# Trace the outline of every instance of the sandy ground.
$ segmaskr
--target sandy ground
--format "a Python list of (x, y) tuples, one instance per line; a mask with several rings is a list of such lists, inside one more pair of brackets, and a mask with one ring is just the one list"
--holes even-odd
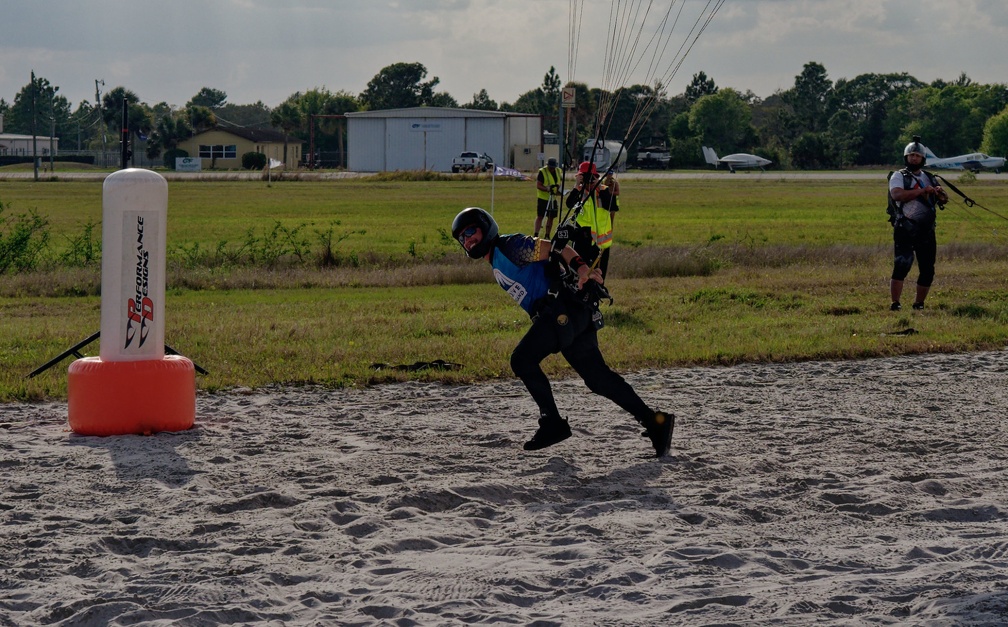
[(673, 455), (657, 461), (633, 420), (574, 380), (557, 382), (557, 396), (575, 431), (575, 437), (542, 452), (524, 453), (520, 445), (534, 430), (533, 406), (518, 381), (463, 386), (411, 383), (342, 391), (290, 388), (199, 395), (196, 427), (183, 433), (99, 438), (74, 435), (66, 427), (66, 404), (0, 405), (0, 625), (448, 625), (475, 624), (599, 625), (820, 624), (1004, 625), (1008, 620), (1008, 351), (851, 361), (647, 371), (626, 375), (651, 404), (677, 413)]

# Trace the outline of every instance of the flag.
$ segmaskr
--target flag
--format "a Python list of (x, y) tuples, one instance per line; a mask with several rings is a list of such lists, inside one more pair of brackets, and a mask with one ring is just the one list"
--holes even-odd
[(508, 176), (516, 178), (520, 180), (527, 180), (524, 174), (518, 170), (511, 168), (506, 168), (495, 164), (494, 172), (494, 176)]
[(268, 168), (273, 169), (281, 167), (284, 165), (283, 162), (269, 157)]

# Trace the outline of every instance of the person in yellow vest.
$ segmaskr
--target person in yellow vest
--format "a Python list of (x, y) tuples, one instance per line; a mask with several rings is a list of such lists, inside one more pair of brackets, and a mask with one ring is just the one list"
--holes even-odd
[(599, 175), (594, 164), (589, 162), (582, 162), (579, 167), (575, 187), (567, 197), (566, 204), (568, 208), (573, 208), (580, 201), (584, 201), (581, 210), (577, 217), (576, 223), (585, 230), (590, 230), (590, 241), (585, 238), (576, 238), (573, 242), (575, 250), (588, 262), (599, 268), (604, 279), (607, 273), (610, 249), (613, 243), (612, 214), (606, 207), (612, 206), (612, 195), (609, 189), (603, 189), (598, 184)]
[(554, 219), (558, 216), (559, 211), (558, 202), (561, 174), (557, 167), (558, 163), (555, 158), (549, 158), (546, 165), (538, 171), (536, 180), (537, 194), (537, 215), (534, 227), (534, 237), (538, 237), (542, 226), (543, 217), (547, 218), (545, 233), (545, 237), (549, 239)]

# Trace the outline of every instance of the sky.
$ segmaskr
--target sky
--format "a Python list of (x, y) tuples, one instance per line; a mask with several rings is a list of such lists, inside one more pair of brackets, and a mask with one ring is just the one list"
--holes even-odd
[[(702, 71), (720, 87), (729, 87), (764, 98), (791, 86), (808, 61), (823, 64), (831, 81), (867, 73), (906, 72), (925, 82), (957, 79), (963, 72), (978, 83), (1008, 83), (1008, 1), (997, 0), (726, 0), (687, 55), (667, 54), (650, 64), (632, 32), (641, 33), (640, 43), (661, 32), (653, 25), (672, 2), (655, 0), (646, 20), (635, 10), (647, 6), (647, 0), (605, 2), (600, 0), (200, 0), (4, 0), (0, 5), (0, 95), (9, 105), (34, 74), (50, 81), (75, 109), (81, 101), (95, 102), (96, 80), (102, 93), (122, 85), (150, 105), (164, 102), (181, 107), (204, 86), (225, 91), (228, 103), (277, 105), (296, 92), (318, 88), (359, 94), (381, 69), (395, 62), (422, 63), (439, 82), (435, 90), (449, 93), (462, 105), (483, 88), (499, 105), (539, 86), (552, 65), (563, 82), (573, 80), (610, 89), (616, 81), (651, 84), (656, 77), (665, 77), (669, 94), (681, 94), (695, 73)], [(688, 25), (709, 0), (678, 0), (673, 6), (684, 11), (674, 29), (665, 29), (669, 51), (691, 41)], [(619, 25), (617, 43), (610, 44), (611, 24)]]

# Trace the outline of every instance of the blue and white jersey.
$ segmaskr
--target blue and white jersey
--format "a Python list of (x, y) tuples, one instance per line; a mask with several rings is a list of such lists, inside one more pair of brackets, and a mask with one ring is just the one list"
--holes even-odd
[(531, 315), (535, 303), (541, 298), (547, 295), (551, 282), (546, 273), (548, 262), (538, 260), (536, 240), (532, 237), (520, 234), (502, 235), (500, 242), (493, 249), (491, 259), (495, 280), (523, 309)]

